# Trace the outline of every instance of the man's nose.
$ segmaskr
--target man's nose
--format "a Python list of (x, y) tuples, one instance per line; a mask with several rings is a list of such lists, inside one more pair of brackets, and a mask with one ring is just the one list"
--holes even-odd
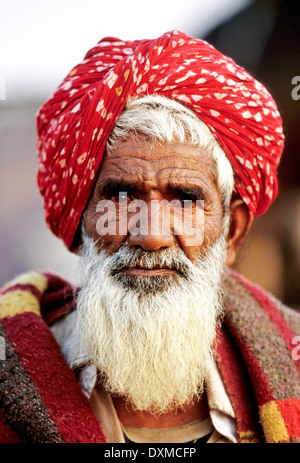
[(175, 242), (174, 234), (171, 227), (170, 218), (170, 212), (168, 207), (164, 205), (162, 206), (159, 201), (150, 201), (143, 204), (137, 215), (131, 217), (128, 223), (128, 243), (133, 246), (138, 246), (148, 251), (171, 247), (174, 246)]

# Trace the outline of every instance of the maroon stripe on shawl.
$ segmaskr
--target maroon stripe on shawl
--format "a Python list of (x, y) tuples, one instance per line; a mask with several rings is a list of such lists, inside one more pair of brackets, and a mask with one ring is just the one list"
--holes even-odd
[(244, 339), (243, 334), (239, 333), (235, 328), (235, 324), (227, 316), (225, 323), (236, 342), (246, 364), (248, 372), (249, 372), (255, 393), (256, 399), (258, 405), (262, 405), (266, 403), (275, 399), (274, 395), (270, 386), (268, 378), (258, 360), (249, 348), (247, 344), (247, 339), (248, 338)]
[(41, 304), (41, 310), (42, 316), (46, 323), (49, 325), (63, 317), (67, 313), (74, 309), (75, 305), (74, 292), (74, 288), (72, 284), (60, 277), (56, 275), (49, 273), (44, 273), (44, 276), (46, 276), (48, 281), (48, 286), (42, 297)]
[[(9, 339), (2, 323), (0, 321), (0, 334), (5, 340), (5, 360), (0, 362), (0, 409), (5, 423), (10, 426), (13, 433), (20, 438), (22, 442), (31, 443), (61, 443), (63, 441), (43, 402), (28, 373), (21, 362), (14, 348), (13, 344)], [(10, 439), (12, 434), (7, 435), (7, 429), (2, 426), (3, 439)]]
[(28, 283), (24, 284), (18, 283), (5, 289), (0, 290), (0, 295), (3, 295), (14, 291), (17, 290), (27, 291), (34, 295), (39, 301), (41, 298), (41, 293), (38, 289), (38, 288), (31, 284)]
[(88, 401), (82, 392), (74, 374), (65, 361), (57, 343), (49, 328), (39, 315), (27, 312), (3, 320), (3, 325), (8, 337), (13, 344), (23, 366), (30, 376), (61, 436), (68, 443), (100, 443), (105, 442), (105, 437), (93, 413)]
[[(283, 339), (288, 349), (291, 354), (295, 346), (292, 341), (296, 334), (291, 330), (283, 316), (278, 309), (274, 301), (268, 296), (266, 292), (262, 291), (257, 285), (251, 282), (241, 275), (236, 273), (235, 275), (237, 279), (241, 281), (249, 291), (250, 291), (261, 307), (269, 317)], [(300, 375), (300, 360), (295, 360), (296, 366)]]
[(270, 401), (275, 400), (275, 398), (269, 383), (268, 377), (261, 366), (258, 360), (246, 344), (239, 335), (235, 335), (235, 338), (239, 347), (241, 351), (249, 372), (255, 393), (256, 399), (259, 406), (263, 405)]
[(220, 373), (235, 413), (237, 422), (237, 433), (253, 433), (253, 435), (258, 437), (263, 433), (258, 426), (258, 411), (254, 404), (256, 403), (253, 391), (251, 387), (251, 381), (248, 373), (245, 367), (243, 359), (240, 354), (231, 335), (223, 324), (222, 329), (218, 331), (216, 345), (216, 359)]
[(6, 424), (3, 420), (1, 416), (0, 417), (0, 444), (3, 443), (19, 443), (21, 442), (18, 437), (15, 433), (11, 428), (11, 427)]

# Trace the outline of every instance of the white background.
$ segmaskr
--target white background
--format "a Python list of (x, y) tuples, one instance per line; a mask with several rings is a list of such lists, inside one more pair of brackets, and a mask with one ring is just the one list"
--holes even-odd
[(82, 61), (84, 54), (102, 38), (106, 36), (113, 36), (124, 40), (131, 39), (154, 38), (169, 30), (177, 29), (195, 36), (203, 35), (225, 19), (233, 15), (250, 2), (249, 0), (113, 0), (0, 0), (0, 73), (6, 84), (6, 99), (8, 104), (26, 100), (47, 98), (74, 65)]

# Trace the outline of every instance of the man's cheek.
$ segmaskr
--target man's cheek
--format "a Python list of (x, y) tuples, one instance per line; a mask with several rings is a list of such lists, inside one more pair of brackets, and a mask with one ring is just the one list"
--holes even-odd
[(97, 234), (96, 225), (99, 215), (96, 211), (95, 208), (88, 207), (84, 213), (83, 218), (83, 224), (88, 236), (92, 238), (96, 241), (99, 235)]
[(128, 213), (126, 204), (118, 204), (111, 200), (102, 200), (97, 203), (96, 209), (96, 214), (95, 227), (96, 231), (99, 236), (109, 236), (113, 237), (118, 236), (126, 236), (128, 232)]
[(99, 213), (95, 225), (96, 230), (97, 234), (101, 237), (107, 236), (116, 236), (117, 233), (116, 228), (116, 207), (113, 201), (109, 200), (102, 200), (98, 202), (96, 208), (96, 212)]

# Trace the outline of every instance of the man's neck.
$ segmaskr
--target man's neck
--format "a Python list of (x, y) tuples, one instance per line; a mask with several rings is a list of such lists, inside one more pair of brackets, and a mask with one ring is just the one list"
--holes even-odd
[(154, 415), (148, 412), (137, 410), (122, 397), (113, 397), (114, 405), (119, 419), (125, 427), (126, 426), (139, 428), (166, 429), (185, 425), (193, 421), (208, 418), (209, 412), (206, 396), (204, 393), (200, 400), (194, 400), (174, 410), (158, 415)]

